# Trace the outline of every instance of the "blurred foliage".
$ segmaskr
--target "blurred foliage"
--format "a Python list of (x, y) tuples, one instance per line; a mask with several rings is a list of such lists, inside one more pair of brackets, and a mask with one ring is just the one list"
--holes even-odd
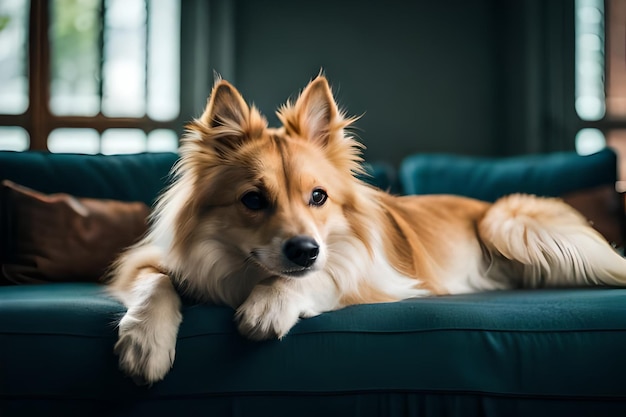
[(4, 30), (7, 27), (11, 20), (11, 17), (7, 15), (0, 15), (0, 31)]
[(100, 0), (52, 0), (51, 5), (51, 26), (50, 37), (52, 48), (52, 76), (53, 82), (59, 82), (67, 88), (67, 84), (77, 86), (76, 84), (93, 83), (100, 78), (100, 34), (102, 29), (100, 15), (102, 5)]

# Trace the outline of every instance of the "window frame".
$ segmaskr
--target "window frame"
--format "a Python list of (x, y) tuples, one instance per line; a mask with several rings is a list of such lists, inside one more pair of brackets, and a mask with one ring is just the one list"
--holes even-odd
[[(174, 130), (180, 137), (183, 122), (181, 106), (177, 117), (171, 120), (163, 121), (151, 119), (147, 114), (141, 117), (108, 117), (100, 112), (93, 116), (79, 116), (57, 115), (52, 113), (49, 106), (50, 100), (50, 56), (51, 48), (49, 38), (50, 16), (50, 1), (31, 0), (29, 7), (28, 32), (29, 36), (28, 45), (28, 108), (21, 114), (0, 114), (0, 126), (17, 126), (26, 130), (30, 138), (28, 150), (48, 151), (48, 138), (51, 132), (58, 128), (88, 128), (96, 130), (100, 135), (107, 129), (120, 128), (138, 129), (143, 131), (146, 135), (156, 129)], [(104, 7), (101, 7), (101, 19), (103, 19)], [(181, 104), (182, 90), (178, 99)]]

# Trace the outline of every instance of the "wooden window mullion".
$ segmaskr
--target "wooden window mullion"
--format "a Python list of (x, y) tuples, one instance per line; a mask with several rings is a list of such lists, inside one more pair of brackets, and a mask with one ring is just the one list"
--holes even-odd
[(29, 63), (28, 67), (29, 81), (29, 106), (27, 112), (29, 122), (27, 128), (30, 135), (30, 150), (47, 150), (47, 138), (50, 132), (50, 117), (49, 102), (50, 92), (49, 88), (50, 70), (50, 59), (48, 30), (49, 24), (49, 2), (45, 0), (32, 0), (29, 18), (30, 29), (29, 46)]

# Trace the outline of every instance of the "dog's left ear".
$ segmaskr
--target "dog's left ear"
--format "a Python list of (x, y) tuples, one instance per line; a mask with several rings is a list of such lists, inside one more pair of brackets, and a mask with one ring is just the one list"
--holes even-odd
[(289, 134), (296, 135), (312, 140), (326, 143), (333, 132), (344, 127), (346, 123), (342, 123), (343, 119), (339, 111), (326, 78), (322, 76), (318, 76), (305, 88), (298, 98), (293, 106), (286, 106), (281, 109), (279, 116)]

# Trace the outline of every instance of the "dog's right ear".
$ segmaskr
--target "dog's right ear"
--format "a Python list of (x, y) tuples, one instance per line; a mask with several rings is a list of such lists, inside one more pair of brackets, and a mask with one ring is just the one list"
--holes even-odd
[(224, 80), (218, 79), (212, 91), (205, 110), (200, 120), (207, 126), (211, 128), (244, 126), (246, 124), (250, 110), (242, 96), (231, 84)]
[(226, 81), (218, 78), (214, 86), (204, 112), (200, 118), (196, 120), (193, 127), (202, 131), (202, 138), (205, 143), (212, 145), (221, 153), (237, 147), (246, 140), (259, 134), (267, 125), (266, 121), (254, 107), (250, 108), (236, 88)]

